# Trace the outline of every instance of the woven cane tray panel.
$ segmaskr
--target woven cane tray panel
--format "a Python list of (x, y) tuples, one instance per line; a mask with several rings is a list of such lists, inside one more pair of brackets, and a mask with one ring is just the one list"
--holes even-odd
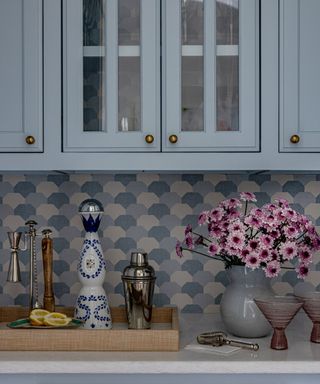
[[(7, 326), (8, 323), (18, 319), (28, 317), (28, 309), (21, 307), (12, 306), (14, 307), (0, 307), (0, 350), (11, 351), (179, 351), (179, 325), (177, 308), (171, 307), (153, 308), (152, 323), (151, 329), (145, 330), (136, 330), (128, 329), (126, 319), (125, 308), (111, 308), (111, 312), (113, 323), (113, 329), (109, 330), (89, 330), (81, 328), (69, 329), (12, 329)], [(73, 308), (58, 307), (56, 310), (67, 314), (68, 316), (72, 317), (74, 312)]]

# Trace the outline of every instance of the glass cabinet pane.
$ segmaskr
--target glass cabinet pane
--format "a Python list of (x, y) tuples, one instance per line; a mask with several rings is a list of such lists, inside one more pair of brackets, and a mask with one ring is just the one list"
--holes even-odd
[(216, 100), (217, 131), (239, 131), (239, 0), (216, 0), (216, 23), (217, 27), (216, 34), (216, 47), (217, 51), (216, 66), (216, 82), (217, 86), (216, 93)]
[(181, 0), (181, 43), (182, 47), (181, 68), (181, 80), (182, 84), (181, 97), (181, 131), (204, 131), (204, 126), (203, 106), (204, 100), (204, 66), (203, 55), (204, 33), (204, 7), (203, 0)]
[(140, 0), (118, 0), (118, 41), (119, 49), (118, 72), (118, 130), (123, 132), (128, 131), (141, 131), (141, 91), (140, 86), (141, 82), (140, 37)]
[(105, 130), (105, 85), (105, 61), (104, 54), (105, 18), (105, 0), (83, 0), (83, 77), (83, 131), (101, 131)]

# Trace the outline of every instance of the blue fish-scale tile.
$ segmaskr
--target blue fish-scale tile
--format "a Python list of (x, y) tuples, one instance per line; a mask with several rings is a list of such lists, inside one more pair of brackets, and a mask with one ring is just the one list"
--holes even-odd
[(301, 182), (297, 181), (287, 181), (283, 186), (283, 192), (287, 192), (293, 196), (300, 192), (304, 192), (304, 186)]
[(199, 271), (203, 271), (203, 263), (197, 260), (187, 260), (182, 264), (181, 268), (183, 271), (187, 271), (188, 272), (192, 275)]
[(213, 304), (213, 298), (211, 295), (202, 293), (198, 293), (200, 294), (195, 295), (193, 299), (193, 301), (195, 305), (199, 305), (203, 310), (207, 307)]
[(55, 207), (60, 208), (65, 204), (68, 204), (69, 202), (69, 198), (66, 194), (62, 193), (52, 193), (48, 198), (48, 202), (49, 204), (53, 204)]
[(214, 280), (214, 278), (213, 273), (206, 271), (201, 271), (201, 270), (193, 274), (193, 277), (194, 281), (198, 281), (199, 282), (204, 286), (209, 283), (213, 282)]
[(231, 181), (221, 181), (216, 185), (215, 190), (217, 192), (218, 192), (222, 193), (224, 197), (228, 197), (232, 192), (237, 192), (237, 186)]
[(47, 203), (47, 199), (46, 196), (41, 193), (37, 192), (38, 193), (31, 193), (26, 197), (25, 202), (34, 206), (34, 207), (38, 207), (42, 204), (46, 204)]
[(136, 175), (134, 174), (117, 174), (116, 176), (115, 174), (114, 180), (119, 182), (126, 186), (127, 185), (131, 182), (136, 181)]
[(115, 221), (115, 225), (116, 225), (126, 230), (131, 227), (134, 226), (136, 226), (137, 223), (135, 218), (131, 216), (127, 215), (120, 215)]
[(70, 287), (68, 287), (66, 283), (62, 282), (54, 282), (53, 285), (53, 289), (57, 298), (59, 298), (65, 294), (70, 293)]
[(22, 293), (24, 294), (18, 294), (14, 301), (14, 305), (20, 305), (18, 306), (28, 307), (29, 305), (29, 295), (26, 293)]
[(201, 307), (198, 305), (192, 304), (190, 304), (185, 306), (181, 309), (181, 313), (201, 313), (203, 312)]
[(14, 188), (14, 192), (16, 193), (20, 193), (22, 196), (26, 197), (28, 194), (37, 192), (36, 191), (36, 187), (31, 182), (21, 181), (22, 182), (18, 182)]
[(170, 187), (167, 182), (161, 181), (153, 181), (149, 186), (148, 191), (153, 193), (157, 196), (159, 197), (163, 195), (165, 193), (170, 192)]
[(59, 276), (64, 272), (69, 271), (70, 267), (68, 263), (64, 260), (54, 260), (53, 263), (53, 270), (55, 274)]
[(281, 184), (275, 181), (267, 181), (261, 185), (260, 191), (263, 192), (264, 192), (271, 196), (278, 192), (282, 190), (282, 188)]
[(117, 284), (114, 289), (114, 293), (124, 295), (124, 292), (123, 283), (121, 282)]
[(221, 294), (220, 294), (215, 298), (214, 303), (214, 304), (219, 305), (220, 305), (223, 294), (222, 292)]
[(147, 207), (141, 204), (131, 204), (126, 210), (127, 215), (129, 215), (135, 218), (139, 218), (140, 216), (145, 215), (149, 212), (148, 211)]
[(196, 228), (198, 225), (198, 215), (186, 215), (181, 221), (181, 225), (183, 226), (187, 226), (189, 224), (194, 228)]
[(180, 203), (181, 202), (181, 198), (177, 193), (171, 192), (167, 192), (169, 193), (165, 193), (160, 197), (159, 202), (160, 203), (166, 205), (171, 208), (173, 206)]
[(89, 181), (85, 183), (84, 183), (81, 188), (81, 192), (86, 193), (91, 197), (94, 197), (97, 193), (101, 193), (103, 191), (103, 187), (102, 186), (99, 182), (95, 181)]
[(188, 283), (184, 284), (181, 291), (184, 293), (188, 294), (189, 296), (193, 298), (198, 294), (203, 293), (203, 286), (196, 282), (186, 282)]
[(261, 206), (263, 205), (271, 202), (270, 196), (267, 193), (263, 192), (255, 192), (255, 193), (257, 200), (257, 206)]
[(290, 207), (294, 209), (296, 211), (302, 214), (304, 214), (304, 209), (300, 204), (296, 203), (292, 204), (290, 204)]
[(70, 177), (69, 175), (64, 174), (61, 174), (57, 175), (48, 175), (47, 181), (52, 182), (56, 185), (59, 186), (65, 182), (69, 181)]
[(160, 241), (165, 238), (168, 237), (170, 237), (170, 231), (165, 227), (157, 226), (151, 228), (148, 233), (149, 237), (152, 237)]
[(53, 240), (53, 246), (55, 251), (59, 254), (63, 251), (69, 249), (69, 241), (66, 239), (62, 237), (55, 237)]
[(136, 242), (129, 238), (119, 238), (115, 243), (115, 248), (122, 250), (126, 255), (127, 253), (128, 255), (129, 251), (136, 249), (137, 245)]
[(162, 204), (153, 204), (148, 210), (148, 214), (153, 215), (157, 218), (159, 219), (165, 215), (167, 215), (170, 213), (170, 209), (166, 205)]
[(126, 187), (126, 191), (129, 192), (130, 192), (137, 196), (138, 195), (142, 193), (147, 191), (148, 189), (146, 184), (142, 182), (137, 181), (133, 181), (133, 182), (128, 183)]
[(186, 181), (187, 182), (191, 185), (194, 185), (199, 182), (203, 181), (204, 176), (201, 174), (182, 174), (182, 178), (181, 176), (182, 181)]
[(73, 181), (65, 181), (60, 185), (59, 190), (61, 193), (65, 193), (69, 196), (71, 196), (74, 194), (79, 192), (79, 184)]
[(119, 204), (126, 208), (130, 205), (136, 203), (136, 195), (135, 197), (132, 193), (122, 192), (124, 193), (120, 193), (116, 196), (115, 201), (116, 204)]
[(129, 260), (122, 260), (118, 261), (114, 266), (114, 270), (116, 271), (120, 271), (123, 272), (124, 269), (130, 264)]
[(270, 174), (262, 173), (260, 174), (253, 174), (249, 175), (248, 180), (251, 181), (255, 182), (256, 184), (261, 185), (265, 183), (270, 181), (271, 180), (271, 176)]
[(2, 182), (0, 186), (0, 196), (3, 197), (7, 194), (13, 192), (13, 187), (10, 183), (6, 182)]
[(156, 293), (153, 298), (153, 302), (156, 307), (160, 307), (170, 305), (170, 299), (166, 294), (160, 293)]
[(159, 224), (162, 226), (164, 226), (170, 230), (170, 231), (176, 227), (179, 226), (181, 226), (181, 219), (173, 215), (165, 215), (159, 220)]
[(214, 190), (213, 184), (211, 182), (207, 181), (201, 181), (203, 182), (199, 182), (195, 185), (194, 186), (193, 191), (196, 192), (200, 193), (202, 196), (206, 196), (209, 193), (213, 192)]
[(165, 283), (170, 282), (170, 276), (166, 271), (160, 270), (161, 271), (156, 271), (156, 284), (159, 288), (160, 287)]
[(226, 287), (228, 284), (229, 286), (229, 280), (225, 271), (220, 271), (215, 277), (214, 281), (216, 282), (220, 282), (222, 285)]
[(203, 196), (199, 193), (191, 192), (187, 192), (182, 198), (182, 203), (190, 206), (193, 208), (197, 205), (203, 203)]
[(169, 254), (168, 250), (164, 249), (160, 248), (162, 249), (152, 249), (150, 253), (149, 254), (149, 260), (154, 260), (159, 266), (163, 261), (171, 259), (170, 258), (170, 252)]
[(19, 204), (14, 210), (14, 214), (18, 216), (20, 216), (25, 220), (27, 220), (34, 217), (36, 213), (36, 211), (34, 207), (32, 205), (28, 204)]
[(61, 215), (52, 215), (48, 221), (48, 225), (51, 227), (53, 227), (59, 231), (60, 230), (65, 227), (69, 225), (69, 221), (65, 216)]

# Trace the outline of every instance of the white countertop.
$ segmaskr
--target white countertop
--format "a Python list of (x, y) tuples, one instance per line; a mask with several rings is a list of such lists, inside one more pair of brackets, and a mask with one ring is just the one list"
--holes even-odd
[(309, 339), (312, 323), (301, 311), (288, 327), (286, 332), (290, 349), (283, 351), (274, 351), (269, 348), (271, 336), (253, 340), (260, 345), (259, 351), (253, 352), (242, 349), (227, 355), (204, 352), (196, 352), (183, 349), (186, 345), (195, 340), (196, 335), (202, 332), (216, 330), (224, 330), (218, 315), (186, 314), (180, 316), (181, 339), (179, 352), (62, 352), (0, 352), (0, 374), (19, 374), (30, 373), (34, 374), (63, 373), (104, 374), (193, 374), (197, 373), (206, 374), (259, 374), (263, 373), (292, 374), (320, 374), (320, 344), (309, 343)]

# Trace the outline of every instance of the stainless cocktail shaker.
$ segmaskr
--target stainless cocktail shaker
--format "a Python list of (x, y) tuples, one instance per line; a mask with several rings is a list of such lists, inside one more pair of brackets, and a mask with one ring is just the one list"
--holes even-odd
[(147, 254), (140, 252), (133, 252), (131, 255), (131, 260), (130, 265), (125, 268), (123, 272), (122, 279), (123, 282), (127, 316), (129, 329), (146, 329), (151, 327), (152, 305), (155, 279), (156, 279), (153, 267), (148, 264)]

